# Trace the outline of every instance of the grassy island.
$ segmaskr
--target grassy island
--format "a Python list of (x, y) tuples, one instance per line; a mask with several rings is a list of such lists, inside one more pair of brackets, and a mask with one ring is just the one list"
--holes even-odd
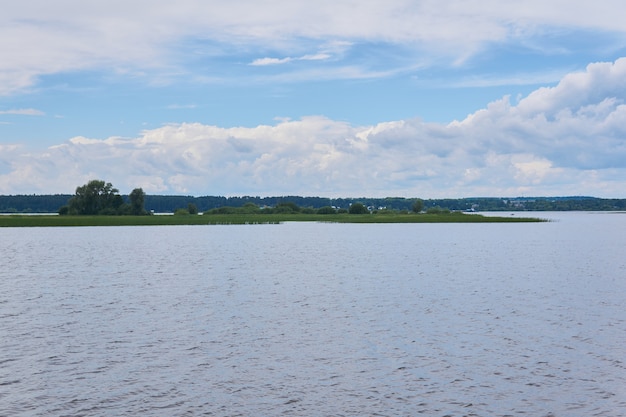
[(145, 192), (140, 188), (133, 189), (126, 202), (113, 185), (102, 180), (91, 180), (87, 184), (77, 187), (75, 194), (58, 211), (58, 215), (12, 215), (0, 216), (0, 227), (58, 227), (81, 226), (150, 226), (175, 225), (277, 224), (288, 222), (380, 223), (469, 223), (536, 222), (545, 221), (537, 218), (513, 217), (489, 217), (476, 214), (468, 214), (439, 207), (429, 207), (424, 213), (424, 202), (420, 199), (414, 199), (412, 203), (412, 211), (369, 207), (360, 202), (351, 203), (348, 208), (339, 208), (332, 206), (324, 206), (316, 209), (312, 207), (301, 207), (290, 201), (280, 202), (272, 207), (260, 207), (253, 203), (249, 202), (240, 207), (221, 206), (209, 210), (200, 215), (196, 206), (190, 202), (186, 208), (179, 208), (171, 215), (153, 215), (145, 207)]
[(336, 214), (313, 214), (295, 213), (259, 214), (255, 213), (247, 214), (212, 214), (194, 215), (190, 214), (182, 215), (149, 215), (145, 216), (117, 215), (12, 215), (0, 216), (0, 227), (59, 227), (82, 226), (146, 226), (169, 225), (223, 225), (246, 224), (279, 224), (285, 222), (325, 222), (348, 223), (482, 223), (541, 222), (546, 220), (534, 218), (510, 216), (506, 217), (495, 217), (457, 212), (430, 214), (423, 213), (419, 214), (413, 213), (357, 214), (342, 213)]

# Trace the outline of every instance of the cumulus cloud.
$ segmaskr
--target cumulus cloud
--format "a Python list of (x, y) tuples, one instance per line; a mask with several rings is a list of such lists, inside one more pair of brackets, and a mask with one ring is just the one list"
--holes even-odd
[(589, 104), (588, 110), (593, 111), (598, 108), (597, 104), (607, 98), (611, 101), (617, 98), (623, 99), (626, 95), (626, 59), (618, 59), (614, 64), (602, 63), (589, 64), (585, 72), (573, 73), (565, 76), (556, 87), (546, 87), (535, 91), (522, 101), (518, 106), (521, 112), (530, 113), (537, 113), (542, 112), (554, 116), (557, 112), (574, 109), (585, 112), (584, 107)]
[(77, 137), (42, 151), (28, 150), (22, 146), (4, 146), (0, 151), (4, 168), (0, 174), (0, 193), (33, 192), (71, 192), (76, 186), (94, 178), (106, 179), (125, 192), (140, 186), (150, 193), (185, 193), (197, 195), (260, 195), (383, 196), (396, 195), (434, 197), (546, 195), (592, 195), (604, 197), (622, 197), (626, 175), (626, 58), (612, 63), (591, 63), (584, 72), (569, 74), (556, 86), (537, 90), (515, 104), (505, 97), (459, 121), (447, 124), (429, 123), (414, 119), (387, 122), (369, 126), (359, 126), (318, 116), (279, 120), (273, 125), (225, 128), (197, 123), (172, 124), (146, 131), (136, 138), (111, 137), (104, 139)]

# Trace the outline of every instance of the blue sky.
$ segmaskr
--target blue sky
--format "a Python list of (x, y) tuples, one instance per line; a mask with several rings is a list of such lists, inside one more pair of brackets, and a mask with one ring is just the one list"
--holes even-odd
[(209, 195), (280, 195), (449, 197), (583, 195), (626, 197), (626, 30), (622, 17), (626, 9), (621, 1), (405, 1), (320, 1), (315, 3), (283, 0), (265, 1), (124, 1), (96, 2), (27, 0), (3, 7), (0, 28), (0, 194), (69, 193), (92, 178), (106, 179), (124, 192), (142, 186), (147, 193)]

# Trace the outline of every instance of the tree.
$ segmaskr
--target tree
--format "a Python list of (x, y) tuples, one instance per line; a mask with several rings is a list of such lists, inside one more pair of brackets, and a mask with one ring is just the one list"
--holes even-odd
[(424, 202), (422, 199), (416, 198), (412, 204), (412, 211), (416, 213), (420, 213), (423, 210), (424, 206)]
[(358, 203), (353, 203), (349, 208), (348, 212), (351, 214), (368, 214), (369, 210), (361, 203), (356, 202)]
[(188, 203), (187, 209), (188, 213), (194, 215), (198, 214), (198, 210), (196, 205), (192, 203)]
[(129, 195), (129, 198), (131, 210), (131, 214), (136, 215), (143, 215), (147, 213), (144, 207), (145, 201), (145, 194), (142, 188), (134, 188)]
[(123, 204), (123, 200), (119, 193), (118, 189), (114, 188), (111, 183), (106, 183), (101, 180), (90, 180), (87, 184), (77, 187), (75, 194), (68, 202), (69, 209), (67, 210), (68, 214), (88, 215), (103, 214), (116, 214), (118, 208)]

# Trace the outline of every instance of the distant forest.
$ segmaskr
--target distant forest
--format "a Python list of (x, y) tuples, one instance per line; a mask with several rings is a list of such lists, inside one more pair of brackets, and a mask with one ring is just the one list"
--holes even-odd
[[(373, 210), (410, 210), (415, 199), (398, 197), (376, 198), (332, 198), (295, 196), (263, 197), (244, 196), (239, 197), (207, 196), (145, 195), (145, 209), (157, 213), (172, 213), (181, 208), (186, 208), (191, 203), (201, 212), (221, 207), (241, 207), (247, 203), (252, 203), (260, 207), (274, 207), (280, 203), (290, 202), (304, 208), (318, 208), (326, 206), (348, 209), (352, 203), (359, 202)], [(578, 196), (570, 197), (552, 197), (478, 198), (444, 199), (424, 199), (424, 209), (435, 207), (457, 211), (603, 211), (626, 210), (626, 199), (607, 199)], [(54, 195), (0, 195), (0, 213), (56, 213), (74, 195), (66, 194)], [(125, 202), (129, 202), (128, 195), (123, 195)]]

